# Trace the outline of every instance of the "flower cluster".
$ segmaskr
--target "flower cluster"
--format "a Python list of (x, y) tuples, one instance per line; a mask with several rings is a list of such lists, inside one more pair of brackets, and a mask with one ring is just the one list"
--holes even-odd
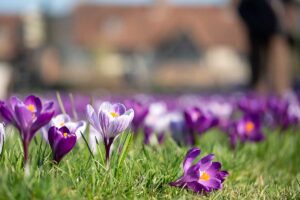
[[(129, 128), (134, 132), (134, 136), (143, 134), (145, 145), (160, 145), (168, 138), (172, 138), (180, 145), (195, 145), (199, 139), (213, 129), (218, 129), (227, 136), (229, 143), (233, 149), (238, 145), (244, 145), (248, 142), (256, 143), (267, 139), (267, 129), (282, 131), (282, 130), (299, 128), (300, 122), (300, 95), (292, 94), (281, 98), (274, 96), (259, 96), (255, 94), (238, 94), (223, 96), (208, 96), (186, 95), (177, 97), (171, 96), (139, 95), (133, 98), (114, 97), (96, 98), (92, 106), (88, 97), (81, 96), (71, 101), (63, 96), (59, 101), (48, 98), (42, 99), (33, 95), (28, 96), (23, 101), (15, 96), (6, 101), (0, 101), (0, 128), (0, 156), (3, 151), (4, 142), (8, 134), (5, 128), (10, 125), (14, 126), (18, 131), (23, 145), (24, 159), (24, 167), (28, 166), (29, 145), (39, 130), (46, 143), (51, 149), (54, 163), (59, 164), (64, 157), (74, 148), (80, 139), (84, 139), (91, 153), (97, 153), (97, 144), (103, 144), (105, 148), (105, 163), (109, 166), (114, 143), (119, 135)], [(195, 163), (196, 157), (200, 156), (200, 149), (192, 148), (187, 154), (183, 166), (184, 172), (181, 178), (170, 184), (173, 186), (187, 188), (198, 193), (206, 193), (220, 189), (228, 173), (221, 170), (221, 163), (212, 161), (214, 157), (211, 153)], [(89, 143), (85, 138), (86, 131), (89, 135)]]
[[(65, 155), (70, 152), (84, 133), (87, 126), (86, 122), (83, 120), (78, 121), (74, 120), (67, 114), (59, 114), (54, 117), (55, 111), (54, 102), (50, 101), (44, 103), (40, 98), (33, 95), (30, 95), (23, 101), (16, 97), (12, 97), (8, 102), (0, 101), (0, 114), (7, 124), (11, 124), (17, 128), (20, 134), (23, 145), (24, 159), (24, 164), (28, 166), (28, 152), (29, 144), (39, 129), (41, 130), (44, 140), (49, 144), (52, 150), (53, 160), (58, 164)], [(109, 160), (111, 147), (116, 137), (128, 128), (134, 116), (134, 111), (131, 109), (127, 110), (122, 103), (112, 104), (108, 102), (105, 102), (100, 105), (98, 113), (96, 113), (91, 105), (87, 105), (86, 108), (87, 118), (96, 132), (102, 137), (106, 151), (106, 161), (108, 164)], [(0, 123), (0, 153), (1, 153), (5, 136), (4, 124)]]
[(54, 114), (53, 102), (47, 102), (43, 104), (40, 98), (36, 97), (37, 96), (30, 95), (23, 101), (22, 101), (16, 97), (11, 97), (9, 104), (8, 104), (0, 100), (0, 113), (6, 122), (13, 125), (18, 129), (23, 143), (24, 159), (24, 163), (26, 164), (28, 160), (28, 148), (30, 143), (32, 139), (40, 128), (44, 126), (50, 121)]

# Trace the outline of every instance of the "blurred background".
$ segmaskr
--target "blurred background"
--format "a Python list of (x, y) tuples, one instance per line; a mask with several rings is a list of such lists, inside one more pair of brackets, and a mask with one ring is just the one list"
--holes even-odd
[[(240, 1), (228, 0), (29, 0), (25, 1), (17, 0), (0, 0), (0, 98), (5, 98), (9, 93), (56, 90), (82, 91), (147, 92), (153, 91), (172, 92), (201, 91), (230, 91), (248, 87), (254, 74), (249, 61), (249, 53), (253, 50), (249, 41), (249, 28), (241, 16)], [(288, 31), (292, 45), (288, 45), (289, 51), (289, 66), (291, 87), (296, 87), (300, 77), (299, 60), (299, 48), (298, 31), (300, 24), (297, 3), (287, 5), (293, 8), (285, 12), (280, 20), (289, 25)], [(270, 54), (273, 60), (277, 58), (276, 54)], [(278, 80), (281, 76), (274, 75), (274, 79)]]

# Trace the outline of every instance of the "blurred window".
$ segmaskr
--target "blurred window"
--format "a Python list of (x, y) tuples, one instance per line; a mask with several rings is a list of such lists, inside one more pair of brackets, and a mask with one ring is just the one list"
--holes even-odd
[(170, 59), (180, 60), (197, 61), (200, 59), (201, 53), (200, 49), (195, 42), (188, 34), (182, 33), (161, 42), (157, 49), (156, 54), (158, 60), (162, 61)]
[(101, 24), (100, 28), (103, 29), (106, 34), (110, 36), (114, 36), (120, 33), (122, 29), (123, 24), (121, 18), (118, 16), (111, 16), (107, 18)]

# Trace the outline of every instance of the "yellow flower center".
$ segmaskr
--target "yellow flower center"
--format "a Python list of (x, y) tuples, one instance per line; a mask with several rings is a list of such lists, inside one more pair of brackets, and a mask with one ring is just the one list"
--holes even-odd
[(253, 122), (249, 121), (248, 121), (245, 126), (246, 133), (249, 134), (254, 130), (255, 126)]
[(119, 114), (115, 112), (112, 112), (110, 113), (113, 118), (114, 118), (119, 116)]
[(29, 104), (27, 107), (30, 112), (32, 112), (32, 113), (36, 111), (36, 109), (34, 105), (33, 104)]
[(210, 175), (205, 172), (200, 172), (200, 176), (199, 180), (206, 181), (208, 181), (210, 179)]
[(64, 138), (67, 138), (68, 134), (69, 133), (64, 132), (66, 133), (63, 133)]
[(64, 126), (64, 124), (66, 123), (62, 122), (61, 121), (60, 126)]

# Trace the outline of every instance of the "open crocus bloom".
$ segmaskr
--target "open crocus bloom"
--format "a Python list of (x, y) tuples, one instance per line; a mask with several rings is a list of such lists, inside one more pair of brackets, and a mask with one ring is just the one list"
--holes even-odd
[(147, 144), (153, 144), (162, 143), (164, 140), (164, 136), (167, 131), (168, 132), (170, 119), (166, 104), (162, 102), (157, 102), (149, 105), (149, 111), (145, 119), (144, 126), (144, 143)]
[(53, 126), (49, 129), (48, 136), (49, 143), (51, 147), (53, 155), (53, 158), (58, 164), (64, 156), (72, 150), (76, 143), (76, 134), (72, 132), (66, 127), (64, 126), (60, 128), (58, 128), (54, 126)]
[(51, 119), (51, 120), (49, 123), (49, 124), (42, 128), (43, 137), (48, 143), (48, 131), (50, 128), (50, 127), (54, 126), (58, 128), (60, 128), (64, 126), (68, 128), (70, 131), (71, 132), (76, 134), (77, 140), (80, 139), (86, 128), (86, 122), (82, 120), (83, 121), (73, 122), (68, 114), (60, 114)]
[(236, 123), (236, 131), (239, 138), (240, 136), (241, 141), (243, 142), (247, 140), (251, 141), (256, 142), (260, 141), (264, 139), (264, 136), (261, 130), (261, 127), (259, 119), (255, 118), (257, 117), (245, 116)]
[(5, 136), (5, 131), (3, 123), (0, 123), (0, 154), (1, 154), (3, 147)]
[(214, 190), (222, 189), (222, 184), (228, 175), (228, 171), (221, 171), (221, 163), (217, 162), (212, 162), (214, 155), (210, 154), (204, 157), (194, 164), (193, 165), (193, 161), (200, 155), (201, 150), (197, 148), (191, 148), (188, 152), (183, 163), (183, 167), (184, 173), (177, 181), (169, 183), (171, 186), (184, 187), (192, 190), (197, 193), (202, 192), (210, 192)]
[(25, 163), (27, 162), (28, 152), (28, 147), (30, 142), (38, 130), (49, 122), (54, 114), (53, 102), (46, 102), (44, 105), (39, 97), (31, 95), (26, 98), (24, 102), (16, 97), (12, 97), (10, 100), (10, 105), (8, 105), (4, 102), (0, 101), (0, 113), (4, 119), (8, 123), (12, 124), (19, 130), (23, 144), (24, 152), (24, 159)]
[(90, 123), (97, 131), (102, 137), (105, 145), (106, 153), (106, 160), (108, 163), (110, 151), (110, 148), (115, 138), (121, 133), (127, 129), (133, 119), (134, 115), (134, 111), (131, 109), (127, 110), (123, 104), (118, 103), (112, 104), (108, 102), (104, 102), (100, 106), (97, 114), (94, 109), (91, 105), (87, 105), (87, 117)]

